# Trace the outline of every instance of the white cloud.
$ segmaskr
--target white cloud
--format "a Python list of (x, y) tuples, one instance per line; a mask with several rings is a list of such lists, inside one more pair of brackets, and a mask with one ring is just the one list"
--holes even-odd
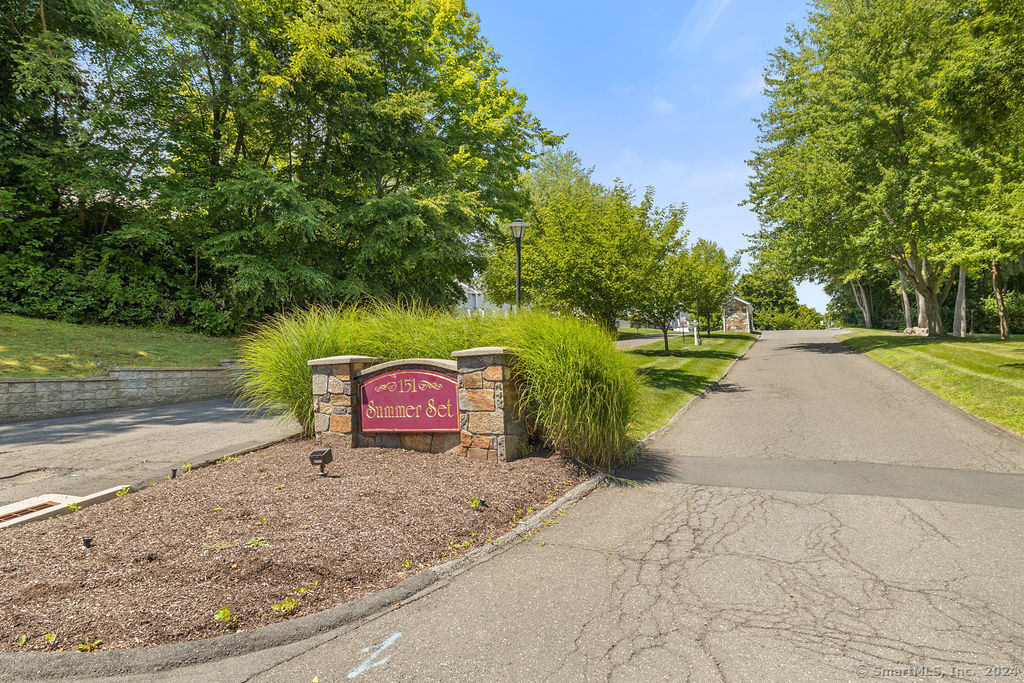
[(732, 0), (697, 0), (686, 17), (672, 45), (672, 49), (686, 53), (692, 53), (699, 49), (711, 32), (720, 16)]
[(766, 85), (763, 75), (760, 71), (750, 70), (745, 77), (734, 84), (730, 90), (730, 93), (733, 98), (739, 100), (747, 100), (760, 97)]
[(676, 110), (676, 106), (673, 102), (661, 97), (654, 97), (652, 101), (652, 106), (655, 113), (662, 116), (671, 114)]

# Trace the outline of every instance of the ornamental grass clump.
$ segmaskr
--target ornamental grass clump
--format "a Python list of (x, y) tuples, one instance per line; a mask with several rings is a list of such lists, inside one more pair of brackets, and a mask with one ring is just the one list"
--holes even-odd
[(531, 430), (557, 449), (604, 470), (631, 463), (633, 452), (627, 432), (640, 404), (641, 381), (622, 355), (616, 351), (611, 335), (594, 325), (571, 317), (558, 317), (537, 313), (524, 313), (508, 318), (509, 345), (514, 347), (523, 385), (523, 397)]
[(240, 396), (258, 409), (294, 416), (308, 436), (313, 434), (310, 359), (339, 355), (368, 355), (387, 361), (408, 358), (451, 358), (451, 352), (474, 347), (499, 345), (514, 347), (524, 391), (522, 404), (531, 432), (558, 450), (604, 470), (627, 462), (631, 452), (627, 429), (637, 411), (641, 382), (625, 359), (615, 351), (611, 336), (591, 323), (537, 312), (470, 316), (413, 306), (382, 303), (337, 309), (320, 307), (278, 315), (251, 332), (242, 341), (240, 359), (243, 365)]
[(362, 312), (354, 308), (336, 309), (324, 307), (314, 307), (307, 310), (278, 315), (258, 327), (241, 340), (239, 358), (243, 369), (240, 379), (239, 396), (254, 408), (273, 414), (290, 414), (298, 421), (306, 435), (313, 435), (313, 414), (311, 394), (311, 369), (307, 364), (307, 360), (344, 354), (363, 329)]

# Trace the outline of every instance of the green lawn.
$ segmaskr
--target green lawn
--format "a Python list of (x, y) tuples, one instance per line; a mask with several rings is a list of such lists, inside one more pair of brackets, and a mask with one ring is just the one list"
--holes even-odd
[(664, 343), (659, 339), (648, 345), (625, 353), (633, 360), (639, 373), (648, 384), (643, 396), (640, 417), (631, 427), (630, 436), (639, 439), (666, 424), (676, 412), (710, 383), (720, 378), (732, 362), (752, 343), (756, 335), (719, 332), (710, 337), (704, 337), (702, 346), (694, 346), (692, 336), (669, 338), (670, 356), (663, 355)]
[(214, 338), (167, 329), (79, 325), (0, 314), (0, 377), (13, 378), (36, 377), (91, 376), (104, 375), (106, 366), (216, 366), (219, 360), (236, 357), (235, 340), (228, 338)]
[(930, 339), (874, 330), (855, 329), (851, 334), (840, 336), (846, 343), (894, 369), (951, 403), (975, 415), (1024, 435), (1024, 340), (1000, 341), (997, 335), (981, 335), (966, 339)]

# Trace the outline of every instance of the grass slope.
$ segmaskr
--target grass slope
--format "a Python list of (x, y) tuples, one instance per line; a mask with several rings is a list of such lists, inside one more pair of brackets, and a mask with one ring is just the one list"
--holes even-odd
[(643, 391), (638, 417), (630, 426), (630, 436), (639, 440), (652, 431), (665, 425), (680, 408), (712, 382), (720, 378), (731, 364), (754, 340), (755, 334), (719, 333), (704, 338), (701, 346), (694, 345), (692, 336), (669, 338), (670, 356), (663, 355), (664, 343), (660, 339), (646, 346), (627, 352), (637, 371), (646, 381), (648, 386)]
[(80, 325), (0, 314), (0, 378), (87, 376), (105, 375), (105, 366), (216, 366), (220, 359), (236, 357), (237, 353), (235, 340), (226, 338), (214, 338), (167, 329)]
[(1024, 435), (1024, 341), (1016, 340), (1000, 341), (996, 335), (981, 335), (966, 339), (931, 339), (865, 329), (855, 329), (852, 333), (839, 337), (846, 343), (894, 369), (951, 403), (979, 417)]

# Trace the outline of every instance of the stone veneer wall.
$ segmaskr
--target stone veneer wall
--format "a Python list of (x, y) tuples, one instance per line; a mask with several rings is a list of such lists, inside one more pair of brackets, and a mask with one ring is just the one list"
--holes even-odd
[(734, 301), (727, 304), (724, 311), (724, 322), (723, 327), (726, 332), (751, 332), (751, 322), (747, 307)]
[(512, 350), (502, 347), (482, 347), (454, 352), (459, 375), (459, 398), (461, 434), (460, 454), (472, 459), (510, 461), (523, 454), (527, 436), (526, 424), (519, 410), (520, 386), (511, 366)]
[(108, 377), (34, 378), (0, 380), (0, 422), (5, 421), (85, 413), (98, 411), (176, 403), (230, 395), (234, 391), (237, 372), (234, 361), (222, 361), (220, 367), (116, 367), (108, 369)]
[[(408, 359), (379, 364), (379, 358), (364, 356), (338, 356), (307, 361), (312, 368), (312, 390), (314, 409), (314, 430), (319, 442), (342, 447), (372, 447), (399, 448), (436, 453), (456, 449), (461, 456), (481, 460), (513, 460), (521, 454), (527, 437), (525, 421), (518, 412), (519, 386), (510, 366), (511, 351), (503, 347), (484, 347), (454, 352), (455, 362), (436, 359)], [(460, 420), (460, 433), (364, 433), (359, 430), (359, 380), (398, 368), (442, 371), (457, 377)]]

